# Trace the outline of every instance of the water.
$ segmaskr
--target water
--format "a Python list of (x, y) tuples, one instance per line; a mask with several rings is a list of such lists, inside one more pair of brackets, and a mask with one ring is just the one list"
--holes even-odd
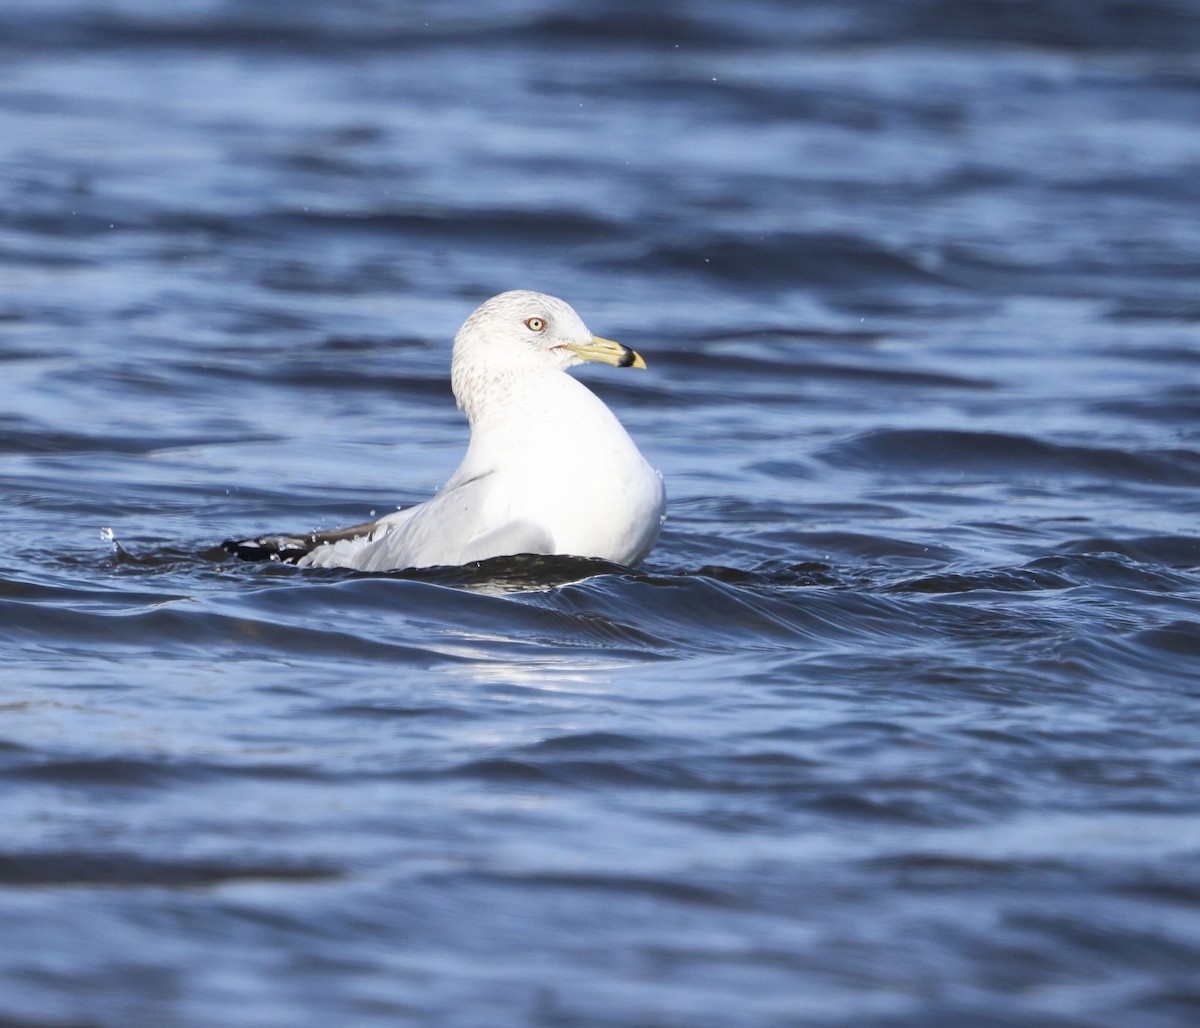
[[(1200, 1020), (1200, 766), (1196, 746), (1200, 685), (1200, 302), (1199, 16), (1191, 3), (709, 3), (638, 5), (509, 0), (435, 5), (10, 0), (0, 14), (0, 462), (6, 559), (1, 573), (0, 1022), (17, 1025), (1184, 1025)], [(449, 337), (480, 299), (514, 286), (565, 296), (595, 330), (643, 351), (647, 373), (582, 368), (667, 479), (671, 510), (660, 545), (639, 571), (565, 560), (503, 560), (473, 569), (375, 576), (232, 564), (214, 545), (229, 535), (349, 524), (426, 497), (456, 465), (466, 434), (448, 391)]]

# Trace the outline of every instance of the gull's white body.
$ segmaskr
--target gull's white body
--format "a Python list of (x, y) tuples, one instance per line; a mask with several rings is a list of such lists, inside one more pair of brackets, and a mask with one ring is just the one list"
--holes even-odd
[(647, 463), (615, 416), (591, 391), (564, 371), (586, 359), (629, 365), (638, 356), (622, 346), (594, 338), (569, 304), (544, 294), (516, 291), (493, 297), (474, 312), (455, 336), (452, 377), (454, 395), (470, 421), (471, 439), (464, 460), (443, 488), (431, 500), (350, 530), (305, 537), (312, 547), (297, 562), (303, 566), (344, 567), (370, 571), (461, 564), (497, 556), (531, 553), (596, 557), (627, 565), (640, 563), (656, 542), (666, 506), (661, 476)]

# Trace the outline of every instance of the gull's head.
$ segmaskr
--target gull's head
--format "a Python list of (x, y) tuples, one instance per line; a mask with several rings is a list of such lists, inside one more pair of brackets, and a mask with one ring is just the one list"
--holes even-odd
[(618, 367), (645, 368), (645, 363), (639, 354), (622, 344), (593, 335), (573, 308), (560, 298), (532, 291), (516, 290), (499, 294), (481, 304), (466, 320), (455, 337), (452, 367), (452, 385), (459, 404), (471, 414), (472, 398), (495, 383), (535, 371), (560, 371), (590, 360)]

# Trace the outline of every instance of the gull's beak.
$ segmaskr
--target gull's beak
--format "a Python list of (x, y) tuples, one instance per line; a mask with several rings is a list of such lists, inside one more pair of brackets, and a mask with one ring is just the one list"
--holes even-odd
[(565, 348), (584, 360), (598, 362), (622, 368), (646, 368), (645, 362), (639, 354), (620, 343), (593, 335), (591, 343), (581, 344), (563, 344)]

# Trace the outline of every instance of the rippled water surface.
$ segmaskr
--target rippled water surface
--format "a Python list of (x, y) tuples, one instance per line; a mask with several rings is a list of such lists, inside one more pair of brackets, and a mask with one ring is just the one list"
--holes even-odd
[[(1200, 300), (1200, 13), (1180, 2), (606, 3), (523, 0), (440, 4), (9, 0), (0, 15), (0, 477), (6, 557), (0, 575), (0, 1021), (7, 1025), (1190, 1025), (1200, 1020)], [(371, 575), (233, 563), (215, 544), (229, 535), (350, 524), (427, 497), (457, 464), (467, 433), (448, 390), (449, 339), (480, 300), (509, 287), (563, 295), (596, 331), (643, 351), (649, 370), (581, 369), (667, 479), (670, 507), (662, 541), (641, 569), (530, 556), (432, 572)]]

